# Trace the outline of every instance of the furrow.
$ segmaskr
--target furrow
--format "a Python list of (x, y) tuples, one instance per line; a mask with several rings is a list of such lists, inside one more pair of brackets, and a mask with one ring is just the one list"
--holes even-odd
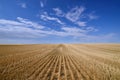
[(65, 80), (67, 80), (67, 74), (66, 67), (65, 56), (63, 56), (63, 64), (64, 68)]
[(54, 70), (52, 71), (50, 80), (53, 80), (55, 74), (55, 70), (57, 66), (58, 60), (59, 59), (57, 55), (57, 59), (55, 63)]
[[(27, 58), (18, 63), (16, 64), (18, 65), (14, 64), (16, 65), (12, 64), (14, 65), (10, 67), (11, 68), (7, 70), (10, 70), (5, 72), (13, 72), (18, 69), (24, 67), (24, 65), (29, 63), (35, 59), (38, 58), (40, 58), (41, 54), (37, 53), (37, 54)], [(33, 54), (34, 54), (34, 53), (33, 52)]]
[(38, 67), (35, 65), (40, 65), (44, 59), (46, 59), (50, 54), (47, 52), (48, 53), (44, 52), (46, 53), (41, 53), (43, 54), (38, 57), (39, 60), (33, 64), (31, 65), (33, 66), (30, 65), (26, 67), (28, 70), (28, 72), (30, 68), (31, 69), (30, 71), (32, 72), (31, 70), (37, 69), (36, 68)]
[(78, 67), (75, 66), (78, 64), (75, 64), (72, 56), (70, 55), (69, 54), (69, 58), (71, 66), (72, 67), (74, 72), (75, 80), (83, 79), (83, 77), (81, 75), (80, 71)]
[[(18, 75), (22, 77), (23, 75), (22, 74), (26, 74), (26, 76), (24, 75), (24, 78), (27, 78), (28, 74), (28, 73), (22, 73), (25, 71), (26, 72), (27, 68), (26, 70), (24, 70), (24, 66), (22, 69), (21, 66), (18, 70), (17, 68), (16, 71), (8, 72), (11, 73), (18, 72), (16, 74), (12, 74), (13, 78), (16, 78)], [(30, 64), (29, 62), (28, 64)], [(27, 67), (27, 63), (26, 66)], [(35, 70), (34, 68), (33, 70)], [(17, 79), (19, 79), (18, 77)], [(33, 59), (33, 61), (34, 61), (34, 60)], [(31, 66), (32, 66), (32, 65), (31, 64)], [(31, 70), (30, 69), (30, 71), (31, 71)], [(22, 72), (21, 73), (21, 71), (22, 71)], [(29, 74), (30, 74), (31, 73), (29, 73)], [(9, 75), (9, 74), (8, 73), (8, 75)]]
[(30, 75), (29, 75), (28, 79), (32, 80), (38, 76), (41, 71), (46, 65), (47, 63), (48, 65), (48, 63), (53, 57), (54, 56), (50, 56), (50, 55), (46, 57), (40, 62), (39, 63), (41, 64), (36, 65), (36, 69), (35, 67), (34, 69)]
[(58, 79), (59, 69), (60, 60), (59, 62), (60, 59), (60, 56), (56, 56), (58, 57), (58, 61), (56, 65), (55, 72), (52, 80), (57, 80)]
[[(9, 67), (15, 67), (19, 64), (23, 62), (28, 62), (27, 58), (28, 60), (29, 58), (37, 55), (38, 54), (34, 54), (30, 52), (28, 57), (28, 53), (26, 56), (26, 59), (24, 54), (23, 57), (24, 55), (23, 59), (19, 60), (20, 61), (16, 60), (16, 62), (12, 62), (7, 65), (6, 66), (4, 70), (3, 72), (2, 70), (2, 74), (4, 74), (5, 71), (6, 73), (8, 69), (12, 69)], [(17, 57), (16, 55), (15, 57)]]
[[(70, 55), (71, 60), (74, 65), (74, 68), (77, 69), (77, 72), (79, 79), (83, 79), (84, 80), (85, 79), (86, 80), (85, 75), (82, 74), (85, 72), (82, 72), (80, 67), (78, 66), (78, 62), (77, 64), (73, 58), (75, 57), (71, 56)], [(79, 64), (81, 64), (80, 62)]]
[[(51, 64), (48, 65), (50, 66), (46, 66), (48, 67), (44, 70), (47, 70), (44, 72), (47, 72), (42, 74), (45, 74), (43, 80), (50, 80), (51, 76), (52, 73), (55, 67), (55, 63), (57, 59), (57, 56), (54, 56), (54, 62), (53, 60)], [(41, 78), (40, 77), (40, 79), (41, 79)]]
[(68, 56), (66, 56), (65, 61), (66, 59), (66, 63), (67, 75), (67, 79), (70, 80), (74, 80), (73, 72), (72, 71), (70, 67), (70, 62), (69, 64)]
[[(89, 74), (90, 73), (90, 70), (88, 68), (86, 69), (87, 64), (86, 64), (87, 62), (84, 61), (84, 59), (82, 59), (82, 61), (80, 61), (80, 58), (75, 56), (76, 58), (73, 58), (77, 65), (78, 64), (80, 69), (82, 70), (82, 73), (83, 73), (86, 79), (86, 80), (93, 80), (92, 77), (90, 76), (90, 74)], [(89, 72), (89, 73), (88, 72)]]
[(70, 55), (68, 55), (68, 60), (70, 68), (73, 74), (72, 74), (74, 78), (74, 80), (78, 80), (78, 76), (76, 70), (73, 66), (74, 66), (72, 62), (71, 63)]
[(61, 65), (60, 70), (60, 74), (59, 72), (60, 78), (59, 76), (60, 80), (65, 80), (65, 71), (64, 73), (65, 69), (64, 67), (65, 63), (64, 65), (63, 60), (64, 55), (61, 55), (61, 63), (60, 67)]
[(60, 80), (60, 76), (61, 68), (61, 57), (60, 55), (59, 62), (59, 69), (58, 76), (58, 80)]
[(40, 72), (36, 78), (34, 79), (37, 80), (45, 78), (44, 77), (44, 76), (48, 70), (55, 58), (54, 55), (49, 62), (44, 66), (42, 67)]

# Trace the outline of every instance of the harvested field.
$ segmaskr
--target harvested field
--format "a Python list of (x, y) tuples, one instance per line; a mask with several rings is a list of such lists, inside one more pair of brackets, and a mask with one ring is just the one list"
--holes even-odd
[(38, 45), (0, 45), (0, 80), (120, 80), (120, 44), (53, 44), (55, 45), (49, 44), (42, 44)]

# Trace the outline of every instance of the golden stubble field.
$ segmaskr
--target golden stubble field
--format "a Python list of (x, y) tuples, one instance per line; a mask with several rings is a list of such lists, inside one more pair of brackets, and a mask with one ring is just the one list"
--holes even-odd
[(36, 45), (0, 45), (0, 80), (120, 80), (120, 44), (52, 44), (40, 44)]

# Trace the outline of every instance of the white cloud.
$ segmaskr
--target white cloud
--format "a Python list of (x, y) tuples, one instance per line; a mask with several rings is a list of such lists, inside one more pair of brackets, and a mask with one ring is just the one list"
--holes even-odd
[(5, 24), (8, 25), (20, 26), (24, 25), (22, 23), (15, 21), (10, 20), (0, 19), (0, 24), (3, 25)]
[(75, 7), (71, 9), (71, 10), (66, 13), (64, 13), (61, 9), (57, 8), (53, 8), (53, 10), (54, 10), (56, 15), (59, 17), (63, 17), (67, 19), (68, 19), (68, 20), (73, 22), (73, 24), (76, 24), (81, 27), (82, 26), (87, 26), (86, 22), (87, 24), (87, 21), (83, 21), (85, 22), (79, 20), (82, 18), (84, 10), (85, 10), (85, 7), (81, 6), (82, 7)]
[(27, 19), (22, 18), (18, 17), (18, 19), (17, 17), (18, 21), (8, 20), (4, 19), (0, 19), (0, 35), (1, 37), (0, 38), (37, 38), (43, 36), (45, 36), (45, 34), (41, 32), (41, 29), (45, 28), (45, 27), (35, 22), (30, 21)]
[(77, 7), (73, 8), (66, 14), (66, 18), (71, 21), (74, 22), (78, 21), (79, 20), (82, 13), (83, 13), (85, 9), (82, 5), (81, 7)]
[(18, 20), (22, 23), (23, 23), (28, 26), (31, 26), (38, 29), (43, 29), (45, 27), (43, 26), (38, 24), (38, 23), (30, 21), (30, 20), (19, 17), (17, 17)]
[(55, 17), (51, 17), (47, 15), (49, 14), (45, 13), (42, 15), (40, 15), (41, 19), (45, 20), (49, 20), (58, 22), (60, 24), (65, 24), (57, 18)]
[(97, 36), (93, 35), (85, 35), (84, 37), (80, 38), (83, 42), (93, 42), (93, 43), (97, 42), (102, 43), (100, 42), (104, 43), (103, 42), (107, 43), (105, 42), (109, 43), (107, 42), (112, 42), (117, 39), (116, 34), (114, 33), (106, 33), (108, 34), (100, 35), (95, 35)]
[(88, 18), (91, 20), (96, 19), (99, 17), (95, 15), (93, 11), (92, 13), (88, 14)]
[(86, 22), (87, 24), (87, 21), (80, 21), (81, 17), (82, 18), (84, 10), (85, 12), (85, 7), (81, 6), (82, 7), (77, 7), (73, 8), (67, 13), (65, 17), (69, 20), (73, 22), (75, 24), (76, 24), (81, 27), (83, 26), (87, 26)]
[(61, 10), (58, 8), (53, 8), (53, 9), (55, 12), (57, 16), (63, 17), (65, 15), (62, 10)]
[(78, 24), (76, 25), (83, 27), (81, 26), (86, 26), (86, 22), (79, 21), (75, 23)]
[(60, 27), (60, 30), (58, 31), (54, 29), (47, 29), (47, 27), (43, 26), (42, 25), (24, 18), (18, 17), (17, 19), (19, 20), (17, 21), (12, 20), (0, 19), (0, 40), (3, 39), (1, 40), (8, 39), (6, 40), (13, 39), (35, 39), (42, 38), (50, 36), (50, 37), (54, 37), (56, 36), (62, 39), (63, 36), (64, 38), (69, 37), (79, 39), (85, 41), (92, 41), (96, 40), (97, 41), (101, 40), (102, 42), (102, 39), (108, 41), (106, 40), (110, 41), (109, 40), (114, 38), (115, 34), (107, 33), (109, 34), (99, 35), (95, 35), (97, 36), (91, 35), (88, 33), (93, 32), (97, 30), (93, 27), (82, 28), (74, 27), (64, 27), (66, 26)]
[(81, 37), (85, 35), (87, 31), (76, 27), (62, 27), (61, 30), (63, 31), (57, 31), (53, 30), (52, 32), (52, 36), (53, 35), (61, 37), (70, 37), (71, 35), (71, 38), (75, 37), (79, 38), (81, 35)]
[(0, 20), (0, 37), (1, 35), (0, 39), (2, 39), (7, 38), (5, 39), (10, 38), (8, 39), (13, 38), (19, 38), (17, 39), (22, 38), (26, 38), (24, 39), (29, 38), (40, 38), (42, 37), (51, 35), (52, 37), (52, 35), (55, 36), (61, 36), (63, 32), (64, 35), (65, 33), (65, 32), (53, 30), (54, 29), (48, 29), (50, 30), (46, 29), (46, 27), (39, 24), (35, 22), (30, 21), (30, 20), (19, 17), (17, 17), (17, 19), (18, 21), (11, 20), (1, 19)]
[(86, 30), (94, 32), (98, 31), (99, 30), (93, 27), (87, 27)]
[(34, 29), (22, 26), (18, 26), (8, 25), (3, 25), (5, 26), (0, 25), (0, 35), (1, 37), (0, 38), (37, 38), (45, 35), (39, 32), (36, 31), (38, 30), (34, 30)]
[(40, 1), (40, 6), (43, 7), (44, 7), (44, 5), (42, 1)]
[(61, 27), (61, 30), (59, 31), (52, 29), (46, 29), (46, 27), (39, 24), (35, 22), (30, 21), (30, 20), (19, 17), (17, 17), (18, 21), (9, 20), (1, 19), (0, 20), (0, 36), (6, 37), (10, 37), (23, 38), (23, 37), (30, 38), (38, 38), (42, 36), (46, 36), (50, 35), (53, 36), (51, 35), (58, 36), (65, 36), (63, 37), (68, 36), (80, 36), (84, 35), (87, 31), (76, 27)]
[(27, 7), (26, 3), (20, 3), (19, 5), (23, 8), (27, 8)]
[(63, 30), (67, 32), (72, 32), (72, 34), (75, 33), (85, 33), (86, 31), (82, 29), (75, 27), (62, 27), (62, 31)]

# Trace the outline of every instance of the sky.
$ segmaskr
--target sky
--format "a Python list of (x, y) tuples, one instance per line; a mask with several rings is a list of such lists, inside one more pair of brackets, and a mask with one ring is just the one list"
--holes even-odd
[(0, 44), (38, 44), (43, 43), (41, 44), (48, 43), (98, 43), (120, 43), (120, 0), (0, 0)]

